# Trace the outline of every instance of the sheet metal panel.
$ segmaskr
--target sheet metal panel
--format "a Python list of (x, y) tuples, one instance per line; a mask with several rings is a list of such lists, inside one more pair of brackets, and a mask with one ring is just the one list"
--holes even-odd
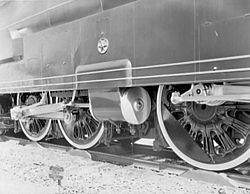
[[(91, 16), (82, 20), (81, 21), (81, 43), (79, 47), (79, 59), (81, 65), (88, 64), (94, 64), (94, 63), (110, 61), (124, 59), (129, 59), (133, 65), (134, 61), (134, 8), (133, 4), (128, 4), (109, 10), (105, 11), (97, 15)], [(103, 37), (109, 39), (109, 48), (106, 54), (102, 55), (99, 53), (97, 48), (98, 40)]]
[(34, 1), (7, 1), (1, 2), (0, 7), (0, 43), (1, 41), (0, 48), (0, 60), (5, 58), (9, 58), (13, 57), (14, 53), (13, 49), (13, 44), (10, 32), (7, 26), (33, 14), (34, 14), (47, 8), (47, 4), (46, 1), (38, 1), (32, 0)]
[(130, 2), (134, 2), (137, 0), (101, 0), (102, 4), (103, 11), (104, 10), (106, 10), (111, 9), (116, 7), (121, 6), (125, 4), (132, 3)]
[[(1, 74), (0, 81), (8, 81), (13, 80), (18, 82), (8, 84), (14, 87), (23, 86), (31, 84), (34, 90), (61, 90), (74, 89), (75, 69), (80, 66), (88, 68), (92, 65), (126, 59), (131, 62), (132, 82), (127, 85), (116, 80), (121, 74), (114, 72), (102, 76), (95, 74), (82, 77), (82, 80), (97, 80), (109, 78), (114, 80), (105, 85), (106, 87), (119, 86), (168, 84), (175, 83), (188, 83), (202, 81), (218, 81), (238, 79), (249, 79), (248, 59), (219, 62), (200, 63), (195, 60), (203, 60), (249, 54), (249, 38), (250, 21), (248, 16), (243, 16), (250, 12), (250, 5), (248, 0), (160, 0), (154, 1), (151, 0), (127, 0), (123, 1), (105, 0), (100, 1), (84, 0), (86, 4), (78, 7), (74, 5), (71, 9), (63, 9), (58, 12), (49, 12), (50, 17), (45, 17), (45, 24), (47, 19), (57, 26), (39, 32), (24, 34), (24, 61), (0, 65)], [(106, 38), (110, 41), (107, 53), (102, 55), (98, 53), (97, 45), (99, 38)], [(94, 85), (82, 84), (80, 88), (103, 87), (104, 82), (100, 81)], [(29, 12), (23, 12), (13, 17), (8, 22), (24, 16)], [(75, 20), (85, 8), (88, 14), (82, 18)], [(70, 14), (61, 18), (61, 14), (74, 9), (79, 10)], [(96, 13), (91, 12), (88, 5), (94, 5)], [(0, 88), (5, 86), (1, 91), (6, 91), (6, 83), (0, 83)], [(46, 9), (50, 5), (41, 3), (41, 9)], [(20, 83), (21, 79), (36, 79), (27, 81)], [(13, 41), (9, 41), (8, 47), (12, 50), (10, 45)], [(52, 78), (55, 76), (63, 76), (63, 78)], [(19, 91), (22, 87), (12, 91)], [(11, 71), (14, 77), (9, 76)], [(70, 22), (69, 17), (75, 21)], [(80, 2), (79, 0), (71, 2)]]
[[(133, 21), (134, 15), (134, 6), (129, 4), (103, 12), (102, 14), (95, 15), (55, 27), (44, 30), (24, 37), (24, 66), (23, 71), (30, 75), (23, 79), (28, 79), (31, 75), (31, 79), (38, 79), (34, 82), (23, 82), (22, 91), (29, 91), (32, 87), (37, 90), (64, 90), (75, 89), (76, 86), (74, 73), (76, 68), (81, 65), (94, 65), (99, 62), (112, 61), (123, 59), (134, 59), (134, 32), (133, 34), (134, 25)], [(104, 85), (108, 87), (121, 87), (126, 86), (127, 81), (121, 80), (123, 81), (112, 81), (106, 82), (100, 81), (96, 83), (80, 84), (81, 88), (100, 87)], [(102, 55), (98, 53), (97, 45), (98, 41), (101, 37), (109, 38), (110, 46), (106, 55)], [(103, 79), (104, 76), (97, 74), (86, 76), (89, 80), (98, 80)], [(115, 79), (120, 77), (119, 73), (110, 72), (108, 79)], [(12, 83), (13, 86), (20, 86), (20, 83)], [(15, 91), (10, 88), (9, 87), (10, 92)]]
[[(56, 76), (59, 78), (48, 79), (44, 80), (43, 84), (46, 84), (45, 88), (50, 90), (57, 89), (70, 89), (75, 88), (75, 84), (71, 84), (74, 82), (74, 76), (64, 76), (66, 75), (70, 75), (74, 74), (75, 70), (74, 66), (75, 60), (74, 62), (75, 54), (79, 46), (81, 37), (80, 31), (80, 27), (78, 23), (74, 22), (75, 23), (71, 23), (61, 26), (59, 26), (53, 29), (49, 30), (45, 33), (41, 35), (43, 37), (42, 44), (42, 53), (43, 57), (42, 62), (42, 77), (52, 77)], [(59, 83), (64, 83), (63, 85), (49, 86), (50, 85), (57, 84)]]
[[(116, 60), (127, 59), (132, 65), (134, 62), (134, 17), (134, 8), (133, 4), (128, 4), (108, 10), (97, 15), (91, 16), (87, 18), (80, 21), (81, 29), (81, 39), (80, 44), (75, 55), (74, 61), (76, 61), (75, 66), (76, 70), (79, 66), (86, 67), (86, 72), (89, 69), (96, 70), (94, 71), (104, 70), (104, 67), (99, 66), (98, 63), (108, 64), (110, 61), (110, 65), (105, 66), (108, 70), (125, 67), (127, 66), (113, 66)], [(99, 88), (106, 87), (120, 87), (129, 86), (132, 84), (123, 84), (131, 82), (124, 80), (119, 81), (118, 78), (124, 79), (123, 73), (119, 72), (110, 72), (107, 74), (97, 74), (85, 75), (80, 79), (87, 81), (87, 79), (92, 80), (100, 80), (100, 81), (82, 84), (79, 85), (80, 88), (84, 88), (99, 87)], [(103, 55), (98, 52), (97, 46), (99, 38), (104, 38), (108, 39), (109, 43), (109, 47), (107, 53)], [(101, 81), (104, 79), (109, 79), (112, 81)], [(131, 65), (128, 66), (131, 68)]]
[(127, 59), (123, 59), (121, 60), (117, 60), (110, 62), (111, 61), (94, 64), (84, 65), (77, 66), (76, 73), (77, 88), (100, 88), (100, 86), (103, 88), (124, 87), (128, 87), (133, 85), (131, 80), (132, 74), (132, 66), (131, 62)]
[(8, 30), (4, 30), (0, 31), (0, 43), (1, 41), (0, 48), (0, 60), (5, 60), (3, 59), (11, 58), (13, 55), (13, 47), (12, 40), (10, 34)]
[(249, 0), (195, 0), (196, 8), (196, 22), (198, 27), (203, 24), (209, 22), (216, 22), (226, 20), (228, 19), (237, 17), (250, 13), (250, 5)]
[[(50, 1), (43, 0), (37, 4), (39, 2), (34, 0), (27, 4), (26, 1), (21, 1), (21, 5), (23, 6), (24, 10), (19, 13), (19, 9), (17, 10), (11, 11), (15, 17), (11, 20), (7, 18), (7, 24), (6, 21), (4, 26), (12, 30), (17, 30), (19, 31), (23, 29), (28, 29), (29, 33), (33, 33), (39, 31), (58, 25), (69, 22), (91, 15), (101, 12), (102, 8), (100, 0), (75, 0), (69, 1), (71, 0), (65, 0), (57, 1), (57, 4), (53, 3)], [(32, 10), (32, 8), (36, 9), (36, 12)], [(40, 7), (38, 7), (40, 3)]]
[[(226, 61), (201, 64), (197, 67), (197, 72), (201, 73), (208, 72), (204, 74), (197, 75), (197, 81), (204, 81), (208, 82), (213, 81), (241, 80), (245, 80), (250, 78), (250, 64), (250, 58), (240, 59), (236, 58), (244, 55), (248, 55), (250, 52), (250, 37), (249, 33), (250, 29), (250, 18), (248, 14), (246, 14), (250, 12), (250, 6), (248, 2), (242, 0), (237, 2), (230, 0), (224, 1), (221, 0), (217, 1), (213, 1), (213, 4), (209, 4), (214, 6), (214, 14), (209, 14), (210, 18), (207, 16), (208, 12), (205, 12), (203, 17), (212, 20), (210, 21), (205, 21), (203, 18), (203, 23), (200, 24), (200, 28), (199, 35), (200, 38), (199, 43), (199, 59), (205, 59), (229, 57), (235, 57), (235, 60)], [(211, 9), (206, 9), (210, 10), (211, 13)]]
[[(142, 0), (137, 2), (136, 6), (135, 27), (135, 62), (134, 66), (139, 67), (160, 64), (167, 64), (186, 61), (190, 61), (194, 60), (194, 39), (195, 35), (194, 28), (194, 0), (157, 0), (157, 3), (154, 3), (150, 0)], [(137, 77), (155, 75), (165, 75), (178, 73), (195, 72), (195, 64), (180, 66), (168, 66), (160, 68), (154, 68), (142, 70), (135, 70), (133, 76)], [(167, 77), (144, 79), (138, 79), (134, 80), (133, 84), (148, 84), (171, 83), (183, 80), (179, 75), (174, 77)], [(194, 81), (194, 76), (187, 76), (185, 81)]]
[[(43, 89), (40, 87), (36, 86), (41, 85), (41, 81), (35, 79), (40, 76), (36, 74), (36, 70), (33, 70), (36, 68), (41, 68), (37, 66), (36, 65), (33, 69), (26, 64), (23, 60), (18, 62), (13, 62), (2, 64), (0, 64), (0, 70), (1, 74), (0, 79), (0, 92), (3, 93), (13, 93), (23, 91), (40, 91)], [(41, 72), (38, 69), (37, 73)]]

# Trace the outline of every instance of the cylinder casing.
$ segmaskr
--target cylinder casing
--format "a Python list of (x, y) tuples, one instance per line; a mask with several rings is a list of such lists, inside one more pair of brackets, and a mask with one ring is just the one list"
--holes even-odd
[(140, 87), (132, 87), (134, 88), (129, 88), (121, 90), (119, 88), (107, 89), (95, 89), (89, 90), (90, 105), (91, 113), (97, 120), (102, 121), (112, 120), (113, 121), (125, 121), (131, 124), (140, 124), (147, 120), (151, 111), (151, 102), (150, 97), (148, 93), (144, 88)]

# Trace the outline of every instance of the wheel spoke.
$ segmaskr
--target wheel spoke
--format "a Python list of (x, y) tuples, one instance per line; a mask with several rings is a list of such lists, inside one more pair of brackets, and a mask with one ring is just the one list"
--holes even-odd
[[(51, 120), (47, 120), (34, 118), (27, 118), (23, 120), (20, 120), (19, 122), (21, 127), (23, 131), (28, 138), (33, 141), (39, 141), (43, 139), (48, 133), (50, 129), (51, 124)], [(17, 105), (28, 106), (33, 104), (39, 102), (41, 95), (42, 94), (38, 93), (36, 94), (29, 94), (25, 95), (19, 94), (17, 97)], [(49, 101), (46, 102), (49, 103)]]
[(216, 130), (212, 131), (216, 134), (217, 138), (218, 139), (215, 139), (219, 141), (219, 145), (221, 145), (225, 151), (224, 153), (228, 153), (233, 151), (236, 147), (236, 145), (228, 135), (222, 128), (220, 124), (219, 126), (216, 126)]
[[(179, 156), (191, 164), (207, 170), (223, 170), (237, 166), (249, 159), (250, 151), (250, 104), (239, 104), (235, 102), (228, 102), (215, 106), (211, 106), (194, 102), (187, 102), (180, 105), (175, 105), (171, 103), (171, 92), (177, 92), (176, 88), (164, 86), (159, 87), (157, 99), (157, 114), (162, 134), (166, 141)], [(178, 135), (169, 128), (176, 124), (175, 121), (167, 119), (165, 112), (169, 111), (183, 129), (183, 133), (178, 130)], [(200, 157), (201, 154), (199, 150), (194, 151), (195, 146), (191, 146), (191, 141), (195, 142), (209, 158), (204, 157)], [(183, 134), (186, 133), (190, 136), (190, 140)], [(185, 146), (179, 146), (181, 141)]]
[(189, 133), (191, 137), (195, 140), (196, 140), (197, 136), (197, 131), (191, 129)]
[(85, 124), (87, 125), (85, 125), (88, 132), (88, 135), (89, 137), (93, 135), (91, 134), (95, 134), (94, 133), (88, 123), (86, 122)]
[(67, 131), (67, 133), (69, 136), (69, 137), (73, 138), (74, 136), (74, 132), (75, 126), (73, 122), (71, 122), (65, 125), (67, 126), (65, 127)]
[(249, 134), (250, 130), (250, 126), (247, 124), (243, 122), (236, 118), (230, 117), (232, 116), (229, 116), (225, 117), (221, 117), (222, 120), (223, 118), (223, 123), (230, 127), (231, 127), (236, 131), (241, 134), (245, 137)]
[(220, 141), (223, 146), (224, 150), (225, 148), (225, 153), (227, 153), (232, 152), (235, 148), (236, 150), (236, 146), (231, 139), (226, 133), (221, 134), (217, 135)]
[(232, 127), (238, 132), (242, 134), (243, 136), (247, 136), (249, 133), (250, 128), (249, 125), (248, 125), (241, 121), (235, 118), (234, 117)]
[(84, 139), (85, 135), (84, 134), (84, 129), (83, 131), (84, 127), (84, 123), (82, 122), (80, 122), (80, 127), (76, 128), (78, 129), (79, 139)]
[(213, 140), (210, 134), (208, 136), (207, 134), (204, 138), (205, 141), (203, 142), (205, 142), (204, 147), (205, 145), (205, 149), (209, 156), (214, 160), (213, 157), (215, 154), (215, 149), (214, 145)]

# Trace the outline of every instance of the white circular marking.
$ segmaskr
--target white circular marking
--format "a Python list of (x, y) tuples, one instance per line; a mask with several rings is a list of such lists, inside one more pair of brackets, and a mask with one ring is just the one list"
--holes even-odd
[(103, 37), (99, 39), (98, 42), (97, 47), (98, 51), (100, 54), (104, 54), (108, 51), (109, 45), (109, 40), (106, 38)]

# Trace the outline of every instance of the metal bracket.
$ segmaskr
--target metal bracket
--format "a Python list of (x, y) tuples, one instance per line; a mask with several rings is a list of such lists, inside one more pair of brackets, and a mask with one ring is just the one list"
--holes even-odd
[(196, 85), (192, 85), (192, 87), (186, 92), (182, 94), (178, 92), (173, 92), (171, 98), (171, 102), (174, 104), (179, 104), (185, 102), (195, 102), (201, 104), (205, 104), (211, 106), (217, 106), (222, 104), (226, 101), (243, 102), (250, 103), (250, 87), (246, 86), (242, 86), (222, 85), (218, 85), (212, 84), (214, 85), (209, 86), (202, 84), (198, 84)]
[(39, 118), (48, 119), (63, 120), (64, 118), (64, 112), (65, 108), (69, 107), (80, 108), (89, 108), (89, 104), (87, 103), (78, 103), (68, 102), (70, 103), (66, 104), (63, 102), (51, 104), (46, 104), (47, 99), (47, 95), (43, 93), (42, 99), (37, 103), (27, 106), (17, 106), (11, 109), (11, 119), (14, 120), (21, 120), (27, 118)]

